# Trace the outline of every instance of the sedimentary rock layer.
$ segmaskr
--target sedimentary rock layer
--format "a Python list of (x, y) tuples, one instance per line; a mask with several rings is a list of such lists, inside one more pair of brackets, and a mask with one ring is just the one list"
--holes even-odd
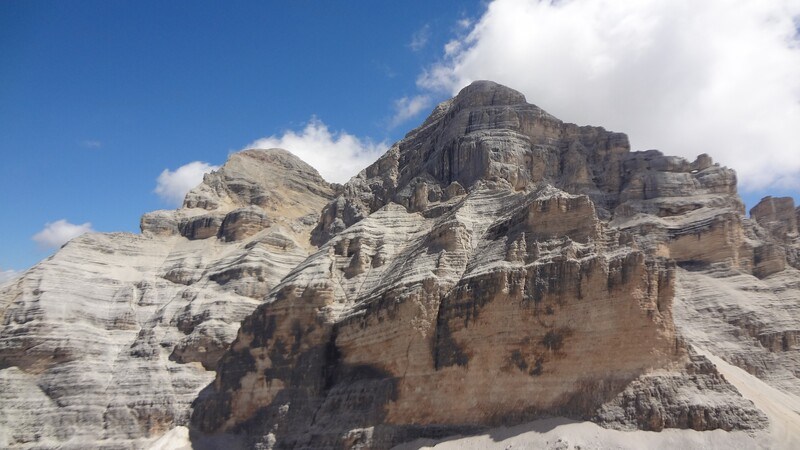
[(182, 430), (195, 446), (286, 448), (384, 448), (424, 436), (435, 438), (559, 415), (618, 429), (746, 430), (756, 439), (781, 429), (717, 371), (717, 365), (736, 364), (782, 392), (777, 399), (800, 395), (798, 339), (800, 276), (799, 210), (790, 199), (766, 198), (745, 218), (733, 171), (700, 154), (693, 162), (652, 150), (632, 152), (624, 134), (562, 122), (526, 100), (519, 92), (491, 82), (476, 82), (434, 109), (429, 118), (344, 186), (327, 184), (312, 168), (282, 149), (238, 152), (187, 195), (181, 209), (144, 214), (140, 234), (87, 234), (0, 289), (0, 447), (143, 447), (169, 429)]
[(235, 336), (241, 320), (259, 304), (263, 296), (309, 254), (309, 234), (320, 208), (332, 197), (332, 189), (311, 168), (283, 150), (248, 151), (234, 155), (229, 162), (188, 195), (183, 209), (146, 214), (142, 219), (142, 236), (125, 233), (90, 234), (74, 239), (53, 256), (26, 272), (22, 277), (0, 289), (2, 321), (0, 328), (0, 429), (0, 446), (89, 447), (138, 447), (175, 426), (188, 424), (189, 407), (199, 391), (212, 379), (217, 362)]
[[(414, 437), (431, 436), (529, 420), (544, 415), (592, 418), (613, 427), (723, 429), (760, 429), (766, 424), (764, 415), (717, 374), (711, 364), (693, 362), (671, 316), (677, 266), (726, 265), (734, 270), (753, 271), (757, 244), (749, 239), (733, 171), (714, 164), (706, 154), (691, 162), (652, 151), (630, 153), (625, 135), (563, 123), (526, 101), (519, 93), (487, 81), (466, 87), (457, 97), (438, 106), (427, 121), (343, 187), (341, 195), (325, 207), (313, 237), (321, 249), (288, 275), (263, 304), (243, 322), (236, 341), (221, 362), (215, 382), (196, 404), (192, 423), (202, 431), (244, 434), (255, 444), (307, 448), (386, 446)], [(641, 392), (657, 392), (655, 403), (636, 401)]]

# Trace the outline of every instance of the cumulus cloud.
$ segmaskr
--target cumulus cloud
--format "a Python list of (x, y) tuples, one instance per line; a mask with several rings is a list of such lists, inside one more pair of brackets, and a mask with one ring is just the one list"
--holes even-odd
[(44, 228), (31, 238), (43, 249), (47, 249), (58, 248), (70, 240), (85, 233), (94, 231), (92, 228), (91, 223), (87, 222), (80, 225), (73, 224), (64, 219), (49, 223), (46, 223)]
[(326, 124), (316, 118), (312, 118), (299, 133), (289, 129), (279, 136), (274, 135), (257, 140), (246, 147), (263, 149), (276, 148), (282, 148), (291, 152), (307, 163), (316, 168), (326, 181), (344, 183), (361, 170), (376, 160), (388, 147), (385, 142), (376, 143), (369, 139), (362, 139), (342, 131), (331, 131)]
[(16, 278), (21, 275), (21, 272), (14, 270), (10, 269), (4, 270), (0, 269), (0, 284), (3, 284)]
[(417, 114), (431, 106), (431, 98), (427, 95), (418, 95), (410, 97), (406, 96), (394, 101), (394, 114), (390, 122), (390, 127), (394, 128), (404, 122), (416, 116)]
[(430, 38), (431, 32), (430, 25), (426, 24), (417, 31), (413, 33), (409, 46), (412, 51), (416, 52), (421, 50), (426, 47)]
[(184, 165), (173, 171), (168, 169), (164, 169), (157, 179), (157, 185), (154, 192), (166, 202), (172, 205), (178, 206), (181, 205), (186, 194), (192, 189), (202, 182), (204, 174), (216, 170), (220, 167), (211, 165), (205, 162), (195, 161)]
[(710, 153), (717, 161), (736, 169), (743, 189), (751, 190), (769, 187), (800, 188), (800, 43), (797, 26), (800, 16), (800, 0), (706, 0), (701, 2), (690, 0), (573, 0), (557, 1), (493, 0), (483, 15), (464, 32), (446, 45), (442, 59), (422, 72), (417, 83), (422, 90), (455, 93), (474, 79), (491, 79), (522, 91), (529, 100), (565, 121), (598, 125), (629, 134), (634, 149), (658, 148), (666, 153), (692, 158), (701, 153)]

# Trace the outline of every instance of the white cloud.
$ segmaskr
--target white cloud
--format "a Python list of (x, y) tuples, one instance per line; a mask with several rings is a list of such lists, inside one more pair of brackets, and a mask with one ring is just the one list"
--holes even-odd
[(430, 24), (426, 24), (417, 31), (413, 33), (409, 46), (412, 51), (416, 52), (421, 50), (426, 47), (430, 38), (431, 32)]
[(448, 43), (441, 61), (425, 70), (418, 79), (418, 86), (427, 91), (447, 91), (450, 95), (476, 79), (490, 79), (522, 91), (533, 102), (560, 118), (574, 123), (599, 125), (629, 134), (634, 149), (658, 148), (664, 152), (692, 158), (701, 152), (711, 154), (716, 160), (737, 170), (742, 188), (752, 190), (773, 186), (798, 186), (800, 177), (800, 44), (797, 27), (800, 16), (800, 0), (699, 0), (578, 0), (554, 1), (494, 0), (468, 33)]
[(1, 285), (16, 278), (21, 275), (21, 272), (14, 270), (10, 269), (4, 270), (0, 269), (0, 285)]
[(97, 140), (86, 140), (81, 143), (83, 147), (91, 149), (97, 149), (102, 148), (103, 144), (101, 141)]
[(394, 114), (390, 122), (390, 127), (394, 128), (400, 124), (416, 116), (417, 114), (431, 106), (431, 100), (429, 96), (425, 95), (419, 95), (411, 97), (406, 96), (394, 101)]
[(342, 131), (330, 131), (326, 124), (316, 118), (312, 118), (300, 133), (290, 130), (285, 131), (281, 136), (270, 136), (257, 140), (246, 147), (263, 149), (276, 148), (282, 148), (291, 152), (307, 163), (316, 168), (326, 181), (343, 183), (373, 162), (386, 151), (388, 145), (384, 142), (376, 143), (368, 139), (362, 139)]
[(205, 162), (195, 161), (184, 165), (173, 171), (168, 169), (164, 169), (157, 179), (157, 185), (154, 192), (166, 202), (172, 205), (178, 206), (181, 205), (186, 194), (192, 189), (202, 182), (204, 174), (216, 170), (220, 167), (211, 165)]
[(73, 224), (63, 219), (50, 223), (46, 223), (44, 229), (35, 234), (32, 238), (43, 249), (58, 248), (70, 240), (78, 236), (88, 232), (94, 232), (89, 221), (80, 225)]

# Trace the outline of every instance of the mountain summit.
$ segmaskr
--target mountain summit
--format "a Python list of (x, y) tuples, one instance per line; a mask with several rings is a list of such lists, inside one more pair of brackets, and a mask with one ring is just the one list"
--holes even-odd
[(800, 443), (799, 421), (788, 413), (799, 394), (800, 250), (796, 221), (800, 212), (790, 199), (765, 199), (745, 218), (733, 170), (717, 165), (705, 154), (691, 161), (654, 151), (632, 152), (626, 135), (559, 121), (510, 88), (480, 80), (436, 107), (426, 121), (343, 186), (329, 185), (311, 168), (284, 150), (249, 150), (235, 155), (187, 196), (182, 209), (145, 214), (141, 234), (91, 234), (77, 239), (0, 291), (4, 322), (0, 334), (0, 374), (4, 446), (93, 446), (140, 447), (190, 429), (191, 444), (269, 448), (387, 448), (416, 439), (479, 433), (491, 427), (515, 425), (555, 416), (596, 423), (599, 440), (619, 438), (611, 430), (687, 430), (670, 438), (673, 446), (698, 444), (790, 446)]

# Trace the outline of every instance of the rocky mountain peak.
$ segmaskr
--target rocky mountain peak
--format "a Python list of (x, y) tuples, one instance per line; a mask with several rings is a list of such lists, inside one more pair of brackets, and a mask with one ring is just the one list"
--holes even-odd
[(665, 216), (691, 208), (696, 209), (710, 202), (738, 211), (744, 209), (736, 193), (735, 171), (714, 164), (708, 155), (700, 155), (693, 163), (679, 157), (666, 156), (655, 150), (631, 152), (627, 135), (595, 127), (565, 123), (535, 105), (527, 103), (524, 96), (517, 91), (490, 81), (477, 81), (463, 89), (457, 96), (437, 106), (425, 122), (395, 145), (377, 161), (347, 183), (339, 197), (327, 206), (315, 234), (315, 242), (319, 243), (391, 202), (405, 206), (409, 211), (442, 210), (438, 207), (457, 193), (469, 192), (475, 185), (488, 183), (519, 192), (550, 184), (571, 193), (589, 195), (602, 219), (622, 218), (644, 213)]
[(470, 85), (463, 88), (452, 100), (453, 106), (463, 108), (475, 107), (504, 106), (522, 105), (527, 104), (525, 97), (522, 93), (510, 88), (492, 81), (485, 80), (473, 81)]
[[(681, 281), (726, 271), (761, 280), (786, 270), (786, 251), (755, 236), (759, 232), (743, 219), (734, 172), (702, 154), (692, 161), (651, 150), (631, 153), (626, 135), (599, 128), (565, 123), (526, 101), (520, 93), (492, 82), (477, 82), (436, 107), (427, 120), (347, 184), (324, 209), (312, 239), (321, 249), (288, 275), (255, 312), (245, 320), (208, 393), (194, 406), (193, 425), (208, 433), (243, 431), (259, 444), (305, 448), (374, 446), (382, 448), (425, 433), (457, 432), (463, 426), (514, 422), (553, 413), (589, 418), (612, 427), (723, 429), (760, 429), (765, 416), (738, 395), (712, 365), (678, 334), (674, 304), (682, 321), (697, 306)], [(658, 406), (638, 400), (658, 391)]]
[(188, 423), (189, 405), (211, 379), (218, 361), (236, 335), (240, 323), (289, 272), (317, 249), (309, 244), (309, 236), (323, 206), (335, 196), (332, 188), (313, 168), (284, 149), (253, 149), (232, 154), (222, 168), (205, 176), (203, 182), (187, 195), (182, 208), (145, 213), (140, 222), (142, 233), (84, 234), (0, 291), (0, 403), (0, 447), (140, 448), (175, 425)]
[(239, 239), (256, 231), (274, 218), (291, 221), (300, 219), (310, 223), (314, 221), (321, 207), (334, 196), (333, 186), (324, 180), (315, 169), (286, 150), (274, 149), (250, 149), (232, 154), (226, 163), (219, 169), (204, 176), (203, 182), (188, 193), (180, 209), (156, 211), (143, 215), (140, 224), (142, 232), (160, 235), (182, 235), (191, 239), (201, 239), (218, 236), (227, 239)]
[(647, 433), (652, 446), (687, 447), (719, 440), (719, 447), (799, 448), (800, 340), (800, 238), (792, 199), (766, 198), (745, 217), (734, 173), (704, 154), (691, 161), (652, 150), (632, 152), (625, 134), (563, 122), (528, 102), (519, 92), (482, 80), (437, 106), (427, 120), (344, 186), (331, 186), (312, 168), (283, 149), (252, 149), (237, 153), (188, 194), (181, 208), (144, 214), (140, 233), (86, 234), (0, 290), (0, 448), (141, 448), (177, 433), (197, 448), (387, 448), (422, 437), (437, 438), (556, 416), (595, 422), (554, 427), (552, 434), (590, 425), (601, 447), (614, 429), (659, 431), (664, 429), (721, 430), (713, 434)]
[(251, 174), (258, 178), (266, 178), (267, 175), (272, 175), (274, 184), (280, 184), (288, 178), (300, 177), (319, 184), (325, 184), (325, 180), (321, 176), (316, 169), (289, 151), (281, 148), (271, 148), (267, 149), (257, 148), (252, 148), (233, 153), (220, 170), (245, 174)]
[(309, 191), (323, 195), (332, 195), (332, 190), (330, 186), (315, 169), (286, 150), (274, 149), (251, 149), (233, 154), (225, 164), (218, 170), (205, 176), (202, 184), (188, 193), (183, 204), (183, 208), (201, 208), (211, 210), (222, 208), (255, 205), (268, 208), (281, 208), (285, 203), (294, 204), (297, 196), (302, 196)]

